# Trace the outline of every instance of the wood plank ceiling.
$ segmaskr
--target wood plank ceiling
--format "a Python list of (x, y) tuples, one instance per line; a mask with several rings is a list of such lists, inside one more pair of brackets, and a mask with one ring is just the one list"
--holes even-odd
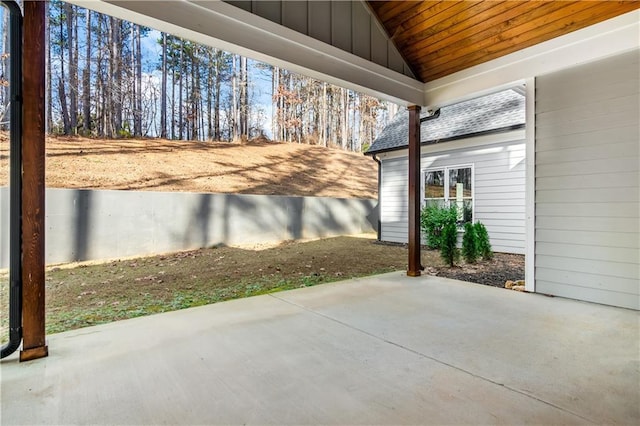
[(508, 54), (640, 8), (640, 1), (499, 1), (495, 0), (475, 1), (443, 1), (430, 0), (426, 1), (372, 1), (368, 2), (389, 35), (417, 76), (424, 82), (430, 81)]

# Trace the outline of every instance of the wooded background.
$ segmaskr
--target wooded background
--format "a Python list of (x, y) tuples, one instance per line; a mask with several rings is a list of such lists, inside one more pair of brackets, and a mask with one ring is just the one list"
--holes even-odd
[[(47, 3), (47, 83), (46, 116), (47, 131), (52, 134), (79, 135), (99, 138), (158, 137), (171, 139), (231, 141), (265, 137), (280, 141), (332, 146), (359, 152), (367, 148), (397, 109), (397, 105), (233, 54), (198, 44), (59, 1), (54, 0)], [(3, 87), (0, 94), (1, 122), (6, 122), (9, 98), (7, 84), (9, 54), (2, 54)], [(8, 13), (4, 12), (1, 22), (3, 53), (8, 49)], [(158, 34), (159, 55), (144, 48), (143, 40)], [(265, 102), (262, 94), (270, 91), (271, 102)]]

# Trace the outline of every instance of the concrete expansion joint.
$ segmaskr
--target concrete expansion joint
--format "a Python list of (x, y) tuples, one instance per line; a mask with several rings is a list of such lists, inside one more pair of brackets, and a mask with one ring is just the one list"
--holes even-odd
[(269, 296), (280, 301), (296, 307), (307, 312), (338, 324), (377, 340), (401, 349), (414, 354), (418, 356), (435, 362), (459, 371), (475, 378), (479, 379), (497, 386), (503, 387), (508, 390), (557, 409), (593, 424), (599, 423), (564, 407), (554, 404), (535, 395), (530, 393), (493, 380), (460, 367), (449, 363), (406, 346), (382, 337), (352, 325), (323, 313), (278, 296), (279, 295), (270, 292)]

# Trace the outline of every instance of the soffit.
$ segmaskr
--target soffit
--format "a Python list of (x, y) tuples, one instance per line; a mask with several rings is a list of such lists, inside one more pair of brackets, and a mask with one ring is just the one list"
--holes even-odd
[(420, 80), (428, 82), (501, 57), (640, 8), (640, 2), (633, 1), (442, 1), (368, 1), (369, 5), (406, 61)]

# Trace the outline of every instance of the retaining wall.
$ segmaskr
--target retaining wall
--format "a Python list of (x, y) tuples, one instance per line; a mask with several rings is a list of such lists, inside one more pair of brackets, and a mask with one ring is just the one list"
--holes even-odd
[[(167, 252), (226, 244), (230, 245), (269, 242), (350, 234), (375, 231), (377, 224), (377, 199), (340, 199), (320, 197), (298, 197), (282, 196), (98, 190), (46, 189), (46, 264), (76, 261), (105, 259)], [(5, 187), (0, 189), (0, 268), (8, 268), (8, 214), (9, 190)]]

